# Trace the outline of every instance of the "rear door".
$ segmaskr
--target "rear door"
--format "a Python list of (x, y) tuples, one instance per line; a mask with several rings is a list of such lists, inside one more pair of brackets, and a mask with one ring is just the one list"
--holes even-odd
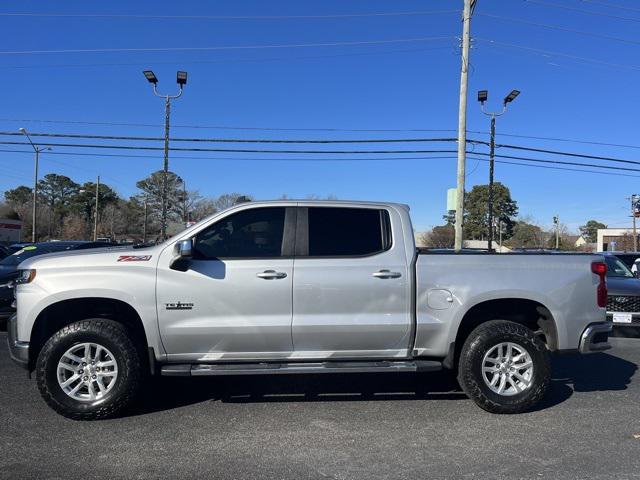
[(411, 277), (403, 240), (393, 238), (392, 231), (402, 232), (400, 216), (392, 209), (380, 208), (322, 207), (299, 207), (293, 287), (293, 315), (292, 336), (296, 356), (314, 358), (359, 357), (383, 357), (406, 356), (409, 343), (411, 319)]

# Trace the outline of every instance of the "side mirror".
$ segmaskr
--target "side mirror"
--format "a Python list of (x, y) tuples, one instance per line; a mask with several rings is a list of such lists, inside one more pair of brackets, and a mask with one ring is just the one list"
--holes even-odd
[(185, 272), (189, 269), (189, 259), (192, 258), (192, 240), (190, 239), (188, 240), (183, 240), (177, 243), (175, 246), (176, 255), (169, 265), (169, 269)]
[(191, 239), (183, 240), (178, 243), (176, 248), (179, 257), (184, 259), (185, 258), (192, 258), (192, 246), (193, 244)]

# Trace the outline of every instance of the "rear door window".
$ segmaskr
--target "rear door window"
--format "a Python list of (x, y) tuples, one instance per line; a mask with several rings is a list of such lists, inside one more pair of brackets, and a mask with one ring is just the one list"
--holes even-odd
[(363, 256), (372, 255), (388, 249), (391, 245), (391, 234), (388, 214), (386, 210), (366, 208), (308, 207), (308, 256), (315, 257), (356, 256)]

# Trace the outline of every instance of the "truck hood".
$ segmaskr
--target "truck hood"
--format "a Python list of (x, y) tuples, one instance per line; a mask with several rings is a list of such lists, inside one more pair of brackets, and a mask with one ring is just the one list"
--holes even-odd
[(636, 278), (616, 277), (606, 277), (608, 295), (633, 296), (640, 296), (640, 280)]
[(156, 259), (161, 250), (160, 246), (153, 246), (134, 249), (130, 247), (112, 247), (81, 250), (75, 250), (51, 253), (37, 256), (27, 259), (18, 265), (18, 269), (31, 269), (65, 267), (76, 267), (83, 268), (95, 266), (104, 266), (140, 264), (141, 263), (145, 264)]

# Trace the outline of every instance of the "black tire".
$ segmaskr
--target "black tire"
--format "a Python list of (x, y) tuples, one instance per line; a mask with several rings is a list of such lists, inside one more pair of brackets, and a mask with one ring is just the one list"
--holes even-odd
[[(109, 418), (117, 415), (131, 403), (137, 396), (142, 378), (141, 361), (139, 351), (130, 338), (127, 331), (123, 325), (112, 320), (95, 318), (80, 321), (67, 325), (52, 336), (44, 345), (38, 357), (36, 367), (37, 384), (42, 396), (49, 406), (61, 415), (76, 420), (89, 420)], [(92, 401), (79, 401), (66, 394), (58, 382), (57, 373), (58, 363), (66, 351), (74, 346), (86, 342), (93, 342), (106, 348), (113, 354), (117, 367), (118, 373), (113, 386), (102, 398)]]
[[(460, 354), (458, 373), (458, 382), (465, 393), (480, 407), (488, 412), (500, 414), (510, 414), (519, 413), (529, 410), (543, 398), (549, 386), (551, 375), (550, 355), (546, 346), (531, 330), (521, 324), (502, 320), (493, 320), (482, 324), (472, 331), (465, 342)], [(532, 359), (533, 369), (530, 386), (523, 391), (510, 396), (503, 395), (495, 392), (488, 386), (483, 377), (482, 367), (485, 354), (502, 342), (509, 342), (525, 349)]]

